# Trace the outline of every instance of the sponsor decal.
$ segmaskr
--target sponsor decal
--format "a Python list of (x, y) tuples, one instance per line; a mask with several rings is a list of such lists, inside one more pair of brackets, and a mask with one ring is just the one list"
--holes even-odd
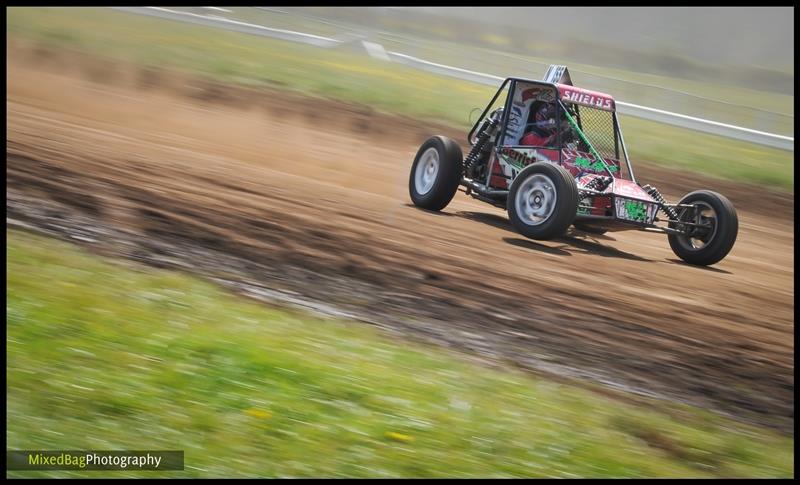
[(564, 89), (562, 99), (574, 103), (598, 108), (606, 110), (614, 110), (613, 102), (611, 98), (599, 96), (586, 92), (568, 89)]
[(629, 200), (624, 203), (625, 210), (628, 216), (632, 219), (636, 220), (645, 221), (646, 219), (646, 208), (644, 203), (636, 201), (631, 201)]
[(540, 101), (551, 102), (555, 101), (555, 95), (553, 90), (549, 88), (537, 87), (533, 87), (523, 91), (521, 96), (522, 102), (526, 102), (530, 99), (534, 99)]
[(505, 146), (498, 149), (500, 171), (510, 180), (513, 180), (521, 170), (532, 163), (543, 162), (555, 163), (550, 157), (557, 159), (559, 153), (555, 150), (517, 149)]
[[(604, 169), (603, 163), (599, 161), (592, 163), (590, 159), (585, 157), (576, 157), (574, 163), (576, 167), (582, 168), (588, 170), (599, 171), (603, 171)], [(609, 171), (614, 172), (618, 170), (618, 166), (609, 164)]]
[(589, 198), (584, 198), (579, 204), (576, 214), (583, 215), (591, 215), (591, 208), (586, 206), (591, 206), (591, 199)]
[(532, 98), (536, 99), (536, 97), (542, 89), (538, 88), (531, 88), (523, 91), (521, 96), (522, 102), (526, 102), (528, 100)]
[(513, 149), (508, 147), (502, 147), (499, 152), (507, 162), (520, 168), (521, 168), (537, 161), (537, 153), (534, 149), (531, 153), (526, 153), (522, 151)]
[(514, 101), (511, 106), (505, 132), (505, 140), (511, 142), (511, 144), (516, 144), (516, 140), (520, 138), (526, 119), (527, 113), (526, 104)]
[(657, 205), (635, 200), (621, 198), (617, 197), (615, 201), (617, 217), (621, 219), (626, 220), (643, 223), (651, 223), (655, 216), (657, 209)]

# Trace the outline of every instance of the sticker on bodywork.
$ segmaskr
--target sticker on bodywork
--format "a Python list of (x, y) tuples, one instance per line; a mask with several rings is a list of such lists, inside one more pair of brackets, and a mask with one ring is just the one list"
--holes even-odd
[(501, 147), (499, 153), (504, 161), (520, 169), (535, 162), (542, 157), (537, 157), (538, 153), (535, 149), (518, 149), (507, 147)]
[(657, 212), (658, 208), (657, 204), (649, 203), (642, 201), (617, 197), (615, 200), (616, 215), (619, 219), (647, 224), (652, 224)]
[[(594, 155), (566, 148), (562, 150), (562, 164), (575, 176), (583, 174), (587, 172), (604, 173), (605, 171), (603, 165)], [(608, 167), (610, 173), (615, 177), (619, 177), (620, 165), (620, 161), (606, 157), (605, 163)]]
[(544, 89), (540, 86), (535, 87), (527, 89), (523, 91), (521, 97), (523, 102), (527, 102), (528, 100), (532, 98), (538, 101), (550, 102), (554, 102), (556, 99), (555, 92), (551, 89)]
[(572, 86), (563, 85), (559, 84), (558, 86), (561, 97), (563, 101), (608, 111), (615, 111), (615, 104), (613, 98), (606, 94), (579, 88)]
[[(581, 157), (577, 157), (574, 162), (575, 166), (581, 168), (588, 170), (599, 171), (603, 171), (604, 167), (603, 163), (599, 161), (593, 163), (589, 158)], [(609, 164), (608, 167), (609, 171), (614, 172), (618, 170), (618, 166)]]

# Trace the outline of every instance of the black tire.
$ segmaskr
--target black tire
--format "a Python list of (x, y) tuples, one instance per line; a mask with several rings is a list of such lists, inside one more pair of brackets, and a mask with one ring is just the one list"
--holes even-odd
[[(689, 264), (706, 266), (716, 263), (724, 258), (731, 250), (736, 240), (738, 233), (738, 216), (732, 203), (724, 196), (715, 192), (704, 190), (700, 190), (689, 193), (682, 198), (679, 203), (689, 205), (700, 204), (704, 206), (706, 214), (701, 217), (710, 216), (709, 208), (713, 210), (712, 229), (699, 234), (695, 237), (669, 234), (668, 238), (671, 248), (676, 255)], [(696, 222), (694, 210), (690, 209), (679, 210), (679, 220), (689, 222)], [(670, 222), (670, 227), (675, 228), (677, 224)]]
[(539, 162), (528, 166), (519, 173), (512, 183), (507, 200), (507, 209), (510, 220), (520, 234), (532, 239), (544, 240), (562, 236), (573, 222), (576, 215), (578, 203), (578, 191), (576, 183), (571, 174), (561, 166), (546, 162)]
[(577, 222), (574, 223), (575, 228), (579, 230), (590, 234), (601, 235), (605, 234), (608, 230), (608, 229), (588, 224)]
[[(435, 136), (430, 138), (422, 144), (417, 153), (412, 166), (409, 181), (409, 190), (412, 201), (416, 206), (429, 210), (438, 211), (446, 207), (455, 195), (462, 177), (463, 156), (460, 146), (452, 139), (442, 136)], [(436, 166), (433, 170), (431, 163)], [(432, 162), (432, 157), (436, 158)], [(420, 173), (417, 173), (419, 167)]]

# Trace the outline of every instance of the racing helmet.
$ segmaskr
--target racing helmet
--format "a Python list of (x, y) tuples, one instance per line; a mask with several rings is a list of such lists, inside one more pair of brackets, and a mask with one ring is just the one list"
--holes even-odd
[(551, 134), (556, 132), (556, 107), (554, 102), (544, 102), (535, 108), (534, 119), (534, 125), (541, 130)]

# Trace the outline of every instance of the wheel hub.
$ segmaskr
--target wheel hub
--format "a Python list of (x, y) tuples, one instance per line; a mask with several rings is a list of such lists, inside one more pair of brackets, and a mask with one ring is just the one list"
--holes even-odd
[(439, 155), (437, 149), (432, 147), (425, 151), (418, 163), (415, 172), (414, 182), (416, 191), (421, 195), (428, 193), (432, 189), (437, 177), (439, 169)]
[(686, 235), (678, 238), (680, 244), (689, 249), (695, 251), (703, 248), (713, 240), (716, 234), (717, 228), (717, 215), (713, 208), (704, 203), (698, 203), (700, 210), (696, 218), (691, 217), (694, 213), (686, 214), (690, 216), (684, 219), (686, 222), (692, 222), (699, 225), (690, 227)]
[(531, 225), (539, 225), (546, 221), (552, 214), (554, 210), (557, 197), (555, 185), (548, 177), (542, 174), (536, 174), (525, 180), (517, 193), (516, 201), (515, 202), (517, 211), (524, 223)]

